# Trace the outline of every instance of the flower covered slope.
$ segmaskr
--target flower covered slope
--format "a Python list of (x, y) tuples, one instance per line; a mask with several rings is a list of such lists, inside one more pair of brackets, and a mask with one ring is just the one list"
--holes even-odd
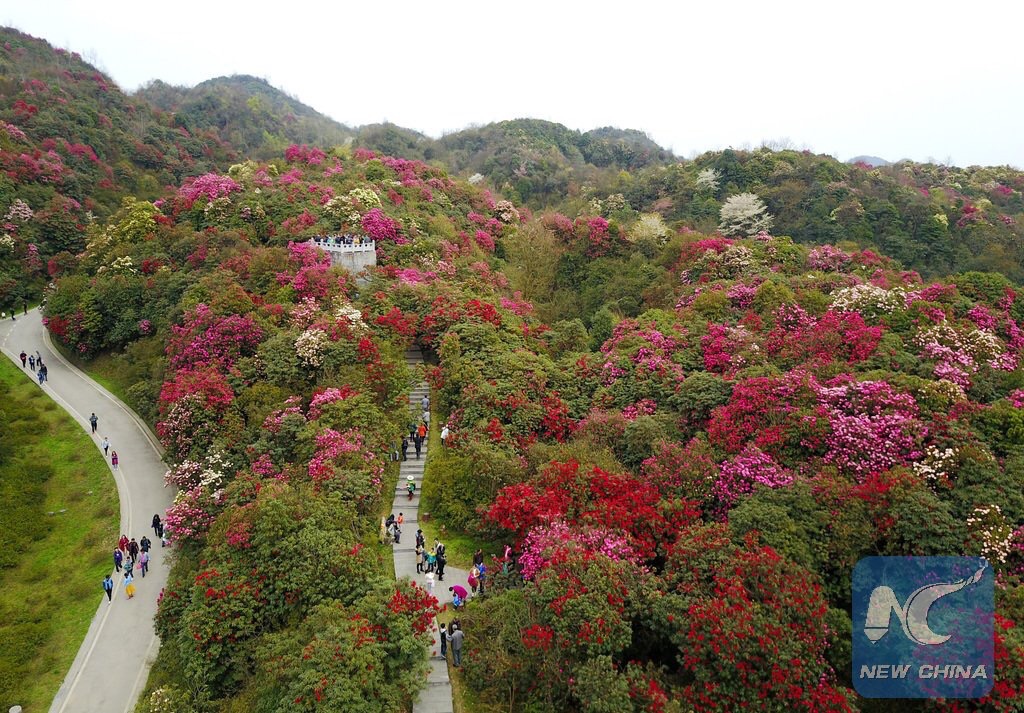
[[(382, 704), (402, 709), (421, 689), (436, 599), (407, 582), (394, 583), (376, 540), (379, 518), (397, 470), (388, 458), (406, 425), (409, 373), (402, 356), (419, 328), (440, 334), (471, 315), (494, 320), (499, 308), (478, 299), (463, 299), (412, 328), (400, 310), (382, 309), (378, 291), (394, 294), (458, 277), (466, 282), (487, 273), (485, 259), (499, 237), (519, 214), (484, 193), (423, 164), (360, 153), (353, 157), (295, 145), (278, 163), (237, 165), (227, 174), (208, 174), (188, 180), (163, 201), (128, 200), (106, 225), (96, 228), (74, 271), (59, 278), (49, 295), (45, 318), (52, 335), (83, 356), (120, 349), (130, 400), (153, 421), (170, 461), (167, 484), (178, 491), (166, 517), (167, 535), (179, 554), (157, 618), (167, 684), (146, 694), (151, 710), (191, 710), (241, 693), (268, 709), (375, 710)], [(373, 237), (380, 257), (373, 288), (360, 295), (352, 275), (334, 266), (307, 238), (325, 233), (354, 233)]]
[[(988, 706), (1008, 711), (1018, 704), (1022, 649), (1012, 625), (1022, 614), (1014, 604), (1024, 563), (1024, 403), (1021, 364), (1024, 306), (1011, 282), (994, 273), (964, 273), (949, 280), (927, 281), (875, 253), (827, 246), (810, 250), (764, 232), (748, 239), (678, 235), (658, 255), (676, 289), (649, 291), (650, 308), (614, 324), (608, 337), (595, 345), (571, 320), (542, 325), (526, 309), (497, 301), (496, 314), (464, 316), (439, 337), (422, 329), (418, 336), (437, 350), (440, 362), (433, 376), (453, 439), (433, 496), (442, 516), (471, 530), (481, 525), (522, 551), (519, 571), (495, 583), (502, 593), (465, 617), (496, 639), (516, 642), (512, 654), (479, 648), (468, 664), (478, 677), (505, 676), (530, 700), (557, 709), (581, 709), (614, 690), (624, 710), (672, 710), (673, 701), (702, 710), (789, 707), (811, 710), (872, 710), (849, 689), (848, 632), (851, 566), (863, 555), (968, 554), (989, 556), (999, 574), (1001, 630), (997, 642), (1008, 662)], [(545, 217), (549, 243), (563, 255), (593, 253), (593, 222)], [(417, 284), (422, 303), (438, 308), (452, 300), (449, 289)], [(498, 295), (508, 293), (500, 274), (487, 274)], [(403, 326), (423, 323), (403, 310)], [(518, 237), (499, 242), (509, 255)], [(615, 232), (605, 244), (618, 251)]]
[[(186, 698), (198, 680), (218, 699), (239, 695), (317, 710), (360, 710), (355, 671), (368, 664), (387, 681), (387, 701), (408, 700), (421, 664), (409, 656), (432, 606), (416, 590), (372, 578), (372, 588), (352, 586), (383, 567), (370, 538), (390, 473), (386, 455), (405, 426), (403, 348), (415, 342), (437, 357), (428, 374), (448, 436), (423, 495), (433, 515), (449, 527), (506, 539), (521, 558), (491, 560), (488, 595), (465, 611), (467, 681), (485, 701), (540, 710), (735, 710), (739, 709), (872, 710), (849, 689), (849, 576), (864, 554), (985, 554), (1000, 576), (999, 679), (990, 707), (1012, 710), (1023, 680), (1017, 581), (1024, 566), (1024, 378), (1020, 369), (1024, 307), (1008, 279), (979, 271), (928, 282), (873, 252), (826, 246), (811, 250), (764, 232), (745, 238), (669, 230), (637, 243), (630, 228), (591, 214), (540, 218), (419, 162), (295, 146), (280, 160), (189, 180), (162, 202), (130, 201), (92, 238), (74, 273), (60, 279), (46, 309), (51, 332), (84, 355), (118, 348), (136, 380), (129, 393), (153, 419), (173, 461), (167, 481), (180, 489), (167, 526), (184, 554), (162, 604), (159, 623), (174, 684), (159, 694)], [(360, 288), (305, 241), (311, 236), (345, 231), (375, 238), (379, 265)], [(539, 308), (523, 293), (541, 295), (581, 278), (583, 300), (625, 285), (636, 300), (585, 312), (585, 323), (550, 299)], [(329, 651), (352, 646), (353, 656), (331, 657)]]

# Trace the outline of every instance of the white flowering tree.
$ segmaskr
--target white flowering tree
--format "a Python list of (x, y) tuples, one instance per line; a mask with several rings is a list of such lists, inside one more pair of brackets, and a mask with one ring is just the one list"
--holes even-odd
[(698, 173), (696, 180), (696, 185), (698, 189), (705, 190), (711, 193), (717, 192), (719, 185), (720, 174), (713, 168), (709, 167), (702, 170)]
[(642, 214), (629, 232), (629, 240), (633, 242), (649, 242), (657, 244), (663, 244), (667, 237), (669, 231), (662, 218), (659, 214), (653, 213)]
[(772, 226), (774, 219), (767, 211), (766, 204), (754, 193), (742, 193), (728, 198), (721, 208), (719, 230), (727, 236), (741, 235), (752, 236), (762, 231), (768, 231)]

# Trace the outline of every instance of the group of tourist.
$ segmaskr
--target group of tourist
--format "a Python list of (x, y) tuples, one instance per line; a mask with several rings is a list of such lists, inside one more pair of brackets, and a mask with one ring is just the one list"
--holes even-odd
[(19, 355), (23, 368), (27, 369), (36, 376), (41, 386), (43, 382), (48, 380), (48, 368), (44, 363), (38, 350), (33, 354), (28, 354), (23, 349)]
[(440, 625), (440, 648), (441, 656), (447, 660), (447, 650), (451, 648), (453, 656), (453, 663), (456, 668), (461, 667), (461, 655), (463, 646), (464, 636), (460, 620), (456, 618), (451, 622), (446, 625)]
[[(444, 569), (447, 563), (445, 545), (436, 539), (432, 547), (428, 549), (425, 542), (425, 537), (421, 530), (417, 530), (415, 552), (417, 573), (428, 574), (436, 574), (437, 581), (443, 581)], [(432, 584), (433, 576), (427, 580)]]
[(385, 521), (384, 525), (385, 535), (385, 542), (391, 542), (395, 544), (400, 544), (401, 529), (404, 524), (404, 513), (400, 512), (397, 518), (392, 512)]
[(363, 246), (374, 247), (374, 240), (366, 236), (360, 236), (345, 233), (341, 235), (331, 235), (313, 238), (313, 242), (319, 246), (330, 247), (353, 246)]
[[(145, 534), (137, 541), (122, 534), (113, 553), (114, 573), (106, 575), (102, 583), (103, 589), (109, 601), (112, 601), (114, 587), (113, 574), (122, 573), (126, 596), (130, 599), (134, 598), (136, 591), (135, 577), (140, 576), (144, 579), (148, 571), (151, 559), (150, 552), (152, 542)], [(163, 535), (163, 525), (158, 514), (154, 514), (152, 522), (155, 536), (161, 539), (162, 546), (166, 546), (166, 540)]]
[(412, 422), (409, 426), (409, 435), (402, 438), (401, 447), (401, 461), (408, 460), (408, 451), (410, 442), (413, 444), (417, 461), (420, 459), (423, 445), (426, 440), (428, 431), (427, 425), (424, 421), (417, 425)]

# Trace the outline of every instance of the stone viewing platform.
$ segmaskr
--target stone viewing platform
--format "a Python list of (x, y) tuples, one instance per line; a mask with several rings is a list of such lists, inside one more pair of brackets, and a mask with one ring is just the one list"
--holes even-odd
[(345, 234), (314, 237), (310, 240), (315, 246), (329, 254), (332, 265), (338, 265), (353, 273), (357, 273), (368, 267), (376, 265), (376, 250), (375, 241), (366, 236)]

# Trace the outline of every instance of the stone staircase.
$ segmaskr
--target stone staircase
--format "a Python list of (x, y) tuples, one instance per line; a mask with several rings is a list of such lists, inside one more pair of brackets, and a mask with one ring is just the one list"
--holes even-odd
[[(429, 447), (429, 436), (421, 451), (420, 458), (416, 459), (414, 445), (410, 443), (407, 461), (401, 462), (398, 482), (395, 489), (392, 510), (396, 517), (402, 512), (404, 519), (400, 543), (392, 545), (396, 578), (408, 577), (422, 587), (428, 587), (424, 575), (416, 573), (415, 536), (419, 520), (424, 471)], [(430, 664), (427, 686), (413, 706), (413, 713), (453, 713), (452, 693), (448, 669), (448, 660), (440, 658), (440, 639), (436, 619), (433, 628), (434, 641), (431, 649)], [(434, 594), (442, 605), (452, 602), (447, 587), (458, 582), (468, 589), (468, 572), (448, 566), (445, 570), (445, 580), (435, 584)], [(423, 396), (429, 394), (429, 386), (421, 381), (414, 384), (409, 396), (410, 419), (419, 422), (422, 411), (420, 406)], [(407, 351), (405, 357), (407, 365), (414, 369), (423, 363), (422, 353), (417, 349)], [(410, 500), (407, 490), (408, 478), (411, 474), (416, 485), (415, 495)]]

